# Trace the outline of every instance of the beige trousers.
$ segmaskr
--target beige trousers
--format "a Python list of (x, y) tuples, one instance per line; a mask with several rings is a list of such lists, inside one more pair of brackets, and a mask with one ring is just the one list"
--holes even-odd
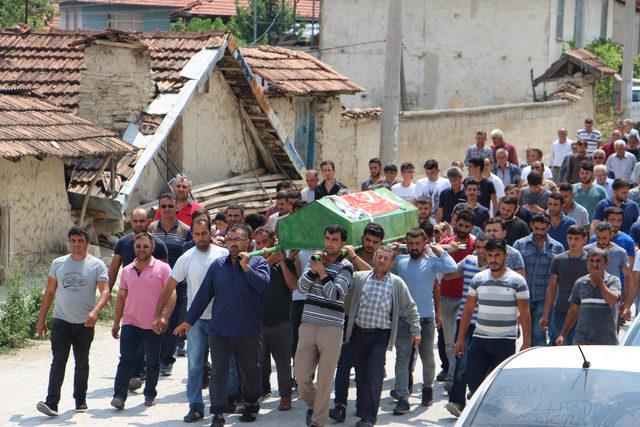
[[(341, 348), (343, 331), (343, 327), (319, 325), (303, 322), (299, 329), (299, 339), (295, 357), (295, 376), (298, 383), (298, 389), (301, 397), (313, 412), (312, 422), (320, 426), (324, 426), (327, 418), (330, 405), (330, 397), (333, 386), (336, 367), (339, 359)], [(317, 367), (317, 386), (313, 383)]]

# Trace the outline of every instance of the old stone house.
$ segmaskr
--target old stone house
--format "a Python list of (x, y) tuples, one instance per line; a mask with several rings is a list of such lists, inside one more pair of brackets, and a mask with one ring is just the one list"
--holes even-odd
[(137, 205), (151, 201), (167, 188), (166, 182), (180, 171), (188, 174), (196, 185), (213, 182), (244, 173), (258, 166), (281, 171), (291, 178), (297, 178), (306, 167), (320, 163), (324, 141), (339, 128), (341, 110), (339, 96), (359, 92), (361, 88), (308, 54), (266, 46), (251, 49), (239, 48), (229, 34), (219, 31), (195, 33), (128, 33), (112, 30), (97, 33), (50, 30), (46, 32), (0, 31), (0, 55), (7, 59), (0, 62), (0, 85), (32, 88), (56, 104), (69, 108), (97, 125), (117, 132), (138, 151), (97, 171), (99, 162), (74, 162), (68, 188), (72, 205), (77, 206), (97, 172), (99, 176), (90, 193), (89, 209), (105, 213), (105, 220), (121, 221), (121, 211), (129, 211)]
[(59, 252), (67, 239), (67, 232), (80, 212), (71, 210), (66, 194), (67, 180), (65, 176), (65, 165), (78, 159), (112, 156), (116, 159), (132, 151), (132, 147), (118, 138), (114, 132), (102, 129), (58, 106), (26, 91), (0, 89), (0, 273), (9, 260), (19, 255), (31, 259), (50, 252)]

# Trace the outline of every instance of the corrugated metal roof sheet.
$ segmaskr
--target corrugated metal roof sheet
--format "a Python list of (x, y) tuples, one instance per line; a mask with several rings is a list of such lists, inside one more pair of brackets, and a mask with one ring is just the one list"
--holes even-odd
[(65, 109), (33, 96), (0, 93), (0, 158), (17, 159), (21, 157), (30, 155), (39, 157), (48, 155), (65, 158), (88, 157), (101, 156), (113, 153), (123, 154), (132, 151), (133, 147), (121, 140), (112, 132), (97, 127), (88, 121), (72, 114)]
[(267, 81), (269, 90), (277, 92), (302, 95), (307, 94), (333, 93), (338, 94), (351, 94), (363, 91), (361, 87), (353, 83), (346, 77), (338, 73), (324, 63), (304, 52), (271, 46), (262, 46), (254, 48), (240, 48), (241, 53), (254, 73)]

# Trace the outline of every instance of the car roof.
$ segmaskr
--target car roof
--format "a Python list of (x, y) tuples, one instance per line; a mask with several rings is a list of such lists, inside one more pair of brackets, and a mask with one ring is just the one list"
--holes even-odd
[[(502, 369), (553, 368), (572, 368), (581, 369), (583, 362), (578, 346), (555, 346), (551, 347), (536, 347), (519, 353), (505, 364)], [(590, 369), (635, 372), (640, 372), (640, 364), (636, 363), (640, 356), (640, 347), (584, 345), (580, 347), (590, 365)]]

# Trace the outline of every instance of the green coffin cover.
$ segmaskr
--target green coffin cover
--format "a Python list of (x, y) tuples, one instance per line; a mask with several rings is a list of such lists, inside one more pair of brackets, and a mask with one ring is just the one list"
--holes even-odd
[[(342, 226), (348, 231), (347, 243), (356, 246), (360, 246), (362, 233), (366, 225), (371, 221), (380, 224), (385, 230), (385, 242), (391, 242), (405, 237), (407, 230), (418, 227), (418, 212), (416, 207), (385, 188), (381, 188), (371, 191), (356, 193), (338, 197), (338, 203), (344, 207), (343, 201), (353, 208), (352, 200), (364, 200), (361, 210), (351, 211), (351, 215), (346, 214), (330, 197), (325, 197), (308, 205), (296, 212), (278, 221), (278, 227), (279, 245), (293, 249), (324, 249), (324, 230), (328, 225), (337, 224)], [(368, 201), (374, 202), (369, 206)], [(359, 212), (360, 216), (354, 216)]]

